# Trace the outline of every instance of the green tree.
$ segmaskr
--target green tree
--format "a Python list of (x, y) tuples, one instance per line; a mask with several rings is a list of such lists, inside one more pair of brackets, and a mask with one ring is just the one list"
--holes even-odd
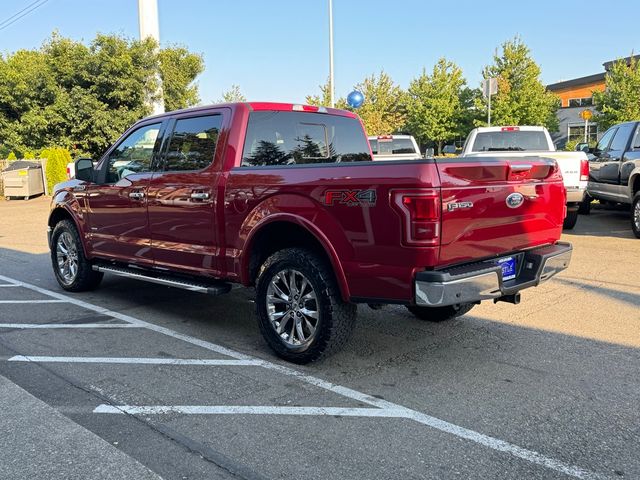
[(244, 102), (248, 101), (241, 91), (239, 85), (233, 84), (229, 90), (224, 91), (221, 98), (217, 103), (223, 103)]
[[(483, 73), (483, 78), (497, 78), (498, 84), (498, 93), (492, 97), (491, 108), (492, 125), (541, 125), (552, 131), (558, 131), (558, 122), (556, 112), (560, 105), (560, 100), (556, 95), (546, 90), (540, 79), (540, 68), (531, 57), (529, 48), (517, 37), (502, 44), (502, 55), (495, 54), (493, 64), (484, 68)], [(484, 110), (486, 116), (487, 106), (487, 100), (480, 97), (477, 101), (477, 107)], [(486, 125), (485, 121), (477, 121), (477, 125)]]
[(407, 128), (420, 142), (433, 141), (438, 147), (438, 153), (440, 153), (444, 142), (463, 134), (465, 116), (469, 93), (461, 69), (454, 63), (442, 58), (434, 66), (431, 76), (424, 69), (421, 75), (411, 81), (408, 91), (407, 116)]
[(46, 169), (46, 174), (48, 189), (49, 192), (53, 192), (53, 188), (55, 184), (65, 181), (67, 178), (66, 168), (68, 163), (72, 161), (70, 153), (67, 149), (58, 147), (51, 147), (43, 150), (40, 154), (39, 158), (43, 159), (47, 158)]
[[(329, 80), (327, 79), (326, 83), (319, 86), (320, 91), (320, 95), (307, 95), (305, 99), (307, 105), (321, 106), (330, 107), (330, 91)], [(344, 97), (334, 98), (334, 104), (335, 108), (348, 109), (348, 105)]]
[(606, 129), (617, 123), (640, 119), (640, 62), (632, 56), (628, 63), (624, 60), (615, 61), (606, 75), (606, 90), (593, 93), (594, 102), (597, 113), (594, 119), (602, 130)]
[(395, 84), (389, 75), (382, 70), (379, 75), (372, 75), (353, 87), (363, 94), (365, 99), (361, 107), (357, 109), (357, 113), (361, 118), (365, 126), (368, 135), (378, 135), (395, 133), (405, 125), (406, 115), (406, 94), (400, 87)]
[(132, 123), (149, 114), (150, 91), (155, 93), (159, 77), (163, 79), (165, 105), (170, 109), (186, 107), (198, 102), (197, 87), (193, 82), (202, 69), (202, 58), (180, 47), (171, 47), (159, 50), (153, 40), (137, 41), (114, 35), (99, 35), (87, 45), (61, 37), (56, 32), (37, 50), (22, 50), (0, 57), (0, 148), (21, 152), (27, 150), (40, 150), (52, 145), (58, 145), (78, 154), (82, 153), (97, 157)]

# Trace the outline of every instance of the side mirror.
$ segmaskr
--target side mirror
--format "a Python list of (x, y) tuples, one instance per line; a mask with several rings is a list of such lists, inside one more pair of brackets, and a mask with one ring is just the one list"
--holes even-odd
[(94, 172), (94, 168), (92, 159), (88, 158), (80, 158), (75, 161), (75, 178), (82, 181), (93, 182), (95, 177)]
[(433, 158), (434, 156), (434, 152), (435, 152), (433, 147), (430, 147), (425, 149), (424, 157), (427, 158)]
[(575, 151), (581, 151), (586, 153), (590, 153), (590, 148), (588, 143), (584, 142), (576, 144), (575, 149)]
[(442, 151), (443, 154), (454, 154), (456, 153), (456, 149), (455, 145), (449, 144), (451, 145), (445, 145)]

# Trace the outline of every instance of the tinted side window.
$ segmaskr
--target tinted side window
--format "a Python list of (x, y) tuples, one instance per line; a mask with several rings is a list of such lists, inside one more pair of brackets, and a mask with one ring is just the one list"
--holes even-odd
[(369, 142), (372, 150), (372, 154), (375, 155), (378, 153), (378, 140), (372, 139), (370, 139)]
[(629, 138), (635, 125), (633, 124), (624, 124), (619, 127), (615, 136), (611, 143), (610, 150), (621, 151), (625, 150), (627, 146)]
[(107, 183), (114, 183), (127, 176), (134, 173), (141, 173), (150, 171), (154, 147), (161, 127), (161, 123), (157, 123), (139, 128), (127, 136), (110, 154), (108, 158), (107, 171), (107, 175), (106, 179)]
[(210, 165), (213, 161), (217, 142), (222, 123), (222, 115), (211, 115), (177, 120), (169, 145), (165, 160), (164, 171), (189, 171), (200, 170)]
[(605, 151), (608, 146), (613, 136), (617, 129), (617, 128), (614, 127), (606, 131), (601, 138), (597, 145), (596, 150), (601, 151)]
[(635, 137), (635, 138), (633, 142), (633, 148), (636, 149), (640, 149), (640, 126), (639, 124), (636, 130)]
[(416, 152), (413, 142), (409, 139), (393, 139), (393, 147), (392, 154), (415, 154)]
[(243, 153), (242, 166), (268, 166), (346, 162), (371, 160), (369, 144), (360, 123), (357, 119), (332, 115), (297, 112), (275, 111), (258, 111), (250, 114)]

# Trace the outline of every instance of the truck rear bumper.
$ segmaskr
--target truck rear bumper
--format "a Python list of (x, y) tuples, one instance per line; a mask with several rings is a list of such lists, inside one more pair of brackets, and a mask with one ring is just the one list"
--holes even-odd
[(567, 204), (578, 203), (582, 202), (584, 200), (584, 196), (587, 188), (566, 188), (567, 198)]
[(419, 272), (416, 276), (415, 285), (415, 304), (422, 306), (437, 307), (465, 303), (471, 303), (513, 295), (523, 289), (535, 286), (547, 280), (568, 267), (571, 259), (572, 247), (569, 243), (559, 242), (553, 245), (538, 248), (510, 255), (516, 258), (516, 278), (504, 281), (502, 277), (502, 267), (494, 261), (488, 261), (456, 267), (447, 270)]

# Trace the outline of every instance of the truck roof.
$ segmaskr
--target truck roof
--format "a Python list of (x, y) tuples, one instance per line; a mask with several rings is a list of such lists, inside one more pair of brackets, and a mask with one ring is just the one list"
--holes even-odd
[(309, 105), (277, 102), (234, 102), (230, 103), (211, 104), (176, 110), (146, 117), (145, 119), (162, 118), (170, 115), (195, 112), (204, 111), (208, 110), (212, 108), (227, 107), (234, 109), (241, 108), (246, 108), (251, 111), (293, 111), (325, 113), (352, 118), (358, 118), (355, 113), (345, 110), (326, 107), (321, 107)]
[(541, 126), (494, 126), (490, 127), (478, 127), (473, 130), (480, 132), (498, 132), (505, 131), (509, 129), (521, 131), (546, 131), (545, 127)]

